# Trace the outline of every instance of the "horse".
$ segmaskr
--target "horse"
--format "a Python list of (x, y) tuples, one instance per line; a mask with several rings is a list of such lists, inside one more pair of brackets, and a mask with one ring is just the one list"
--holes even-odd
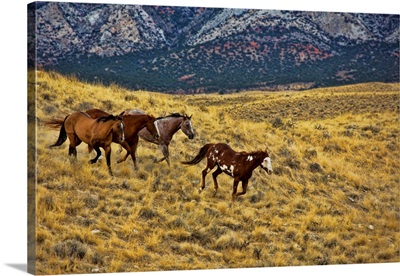
[[(140, 130), (145, 129), (148, 131), (150, 136), (155, 140), (157, 140), (159, 136), (155, 123), (156, 118), (154, 116), (145, 114), (129, 115), (125, 115), (121, 113), (120, 115), (125, 125), (125, 139), (122, 143), (114, 140), (113, 141), (118, 143), (128, 152), (125, 156), (117, 161), (118, 164), (126, 160), (129, 155), (131, 155), (133, 162), (135, 171), (138, 169), (136, 161), (136, 155), (135, 155), (139, 138), (138, 139), (138, 134)], [(87, 114), (93, 118), (97, 118), (102, 117), (107, 115), (108, 113), (99, 109), (91, 109), (86, 111)]]
[(82, 141), (89, 145), (89, 151), (94, 149), (96, 152), (96, 156), (89, 161), (91, 164), (96, 163), (101, 154), (100, 147), (104, 149), (106, 157), (109, 175), (113, 176), (110, 159), (111, 153), (111, 144), (114, 138), (121, 144), (125, 139), (124, 129), (125, 125), (121, 117), (112, 115), (105, 116), (95, 119), (91, 118), (87, 113), (81, 112), (76, 112), (66, 116), (61, 125), (59, 136), (56, 142), (50, 146), (50, 148), (62, 145), (68, 137), (70, 143), (69, 148), (69, 155), (73, 155), (77, 159), (77, 154), (76, 147), (80, 145)]
[[(232, 202), (234, 202), (235, 198), (246, 193), (248, 182), (252, 175), (253, 170), (259, 166), (265, 170), (270, 175), (273, 171), (271, 163), (271, 160), (267, 151), (257, 151), (248, 153), (246, 152), (236, 152), (228, 145), (224, 143), (219, 143), (215, 144), (211, 143), (203, 146), (195, 157), (189, 161), (180, 162), (189, 165), (193, 165), (197, 164), (207, 156), (207, 166), (202, 172), (202, 179), (201, 186), (199, 189), (199, 194), (205, 189), (205, 178), (208, 172), (210, 172), (215, 166), (219, 166), (212, 174), (214, 185), (214, 194), (217, 192), (218, 188), (217, 176), (223, 172), (228, 175), (234, 178), (232, 197)], [(237, 187), (240, 181), (242, 182), (242, 192), (237, 193)]]
[[(190, 139), (194, 139), (194, 132), (191, 120), (192, 116), (184, 115), (177, 113), (173, 113), (163, 117), (158, 117), (155, 123), (159, 133), (159, 139), (154, 139), (147, 129), (142, 129), (139, 133), (139, 137), (148, 142), (156, 144), (160, 147), (163, 154), (163, 157), (155, 161), (158, 163), (165, 160), (169, 166), (170, 165), (169, 152), (169, 145), (172, 139), (174, 134), (180, 129)], [(122, 115), (129, 114), (145, 114), (145, 112), (138, 110), (126, 110), (120, 114)]]

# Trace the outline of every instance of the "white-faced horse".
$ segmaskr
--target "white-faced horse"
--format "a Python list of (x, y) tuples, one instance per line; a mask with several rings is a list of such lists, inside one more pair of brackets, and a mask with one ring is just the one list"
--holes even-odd
[[(191, 120), (192, 116), (182, 115), (178, 113), (174, 113), (168, 116), (160, 117), (156, 118), (155, 125), (158, 131), (159, 137), (158, 139), (154, 139), (154, 138), (147, 129), (142, 129), (139, 133), (139, 137), (146, 141), (159, 145), (163, 154), (162, 158), (157, 160), (156, 162), (161, 162), (165, 160), (170, 166), (169, 153), (169, 145), (175, 133), (180, 130), (190, 139), (194, 139), (194, 133), (193, 126)], [(140, 110), (126, 110), (120, 115), (137, 114), (144, 114), (144, 112)], [(129, 155), (129, 153), (126, 154)]]

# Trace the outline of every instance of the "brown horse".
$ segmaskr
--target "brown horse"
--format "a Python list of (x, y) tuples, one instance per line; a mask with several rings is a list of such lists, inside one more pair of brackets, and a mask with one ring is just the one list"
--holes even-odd
[(112, 176), (111, 163), (110, 164), (111, 148), (111, 144), (114, 137), (119, 143), (123, 142), (125, 138), (124, 129), (124, 124), (121, 117), (110, 115), (96, 119), (91, 118), (89, 115), (83, 112), (76, 112), (65, 117), (64, 121), (62, 123), (58, 139), (55, 144), (51, 145), (50, 147), (60, 146), (65, 142), (68, 136), (70, 142), (69, 149), (69, 155), (73, 155), (76, 159), (77, 155), (76, 147), (80, 145), (82, 141), (88, 144), (90, 150), (93, 149), (96, 151), (96, 157), (90, 160), (90, 163), (96, 163), (101, 154), (100, 147), (104, 149), (106, 157), (109, 174)]
[[(199, 192), (201, 192), (205, 187), (205, 178), (208, 172), (212, 170), (215, 166), (219, 166), (212, 174), (214, 185), (214, 193), (216, 193), (218, 189), (217, 176), (223, 172), (234, 178), (232, 197), (232, 203), (235, 199), (235, 197), (245, 194), (247, 188), (248, 182), (252, 175), (253, 170), (259, 166), (261, 166), (268, 174), (272, 174), (272, 169), (271, 160), (267, 151), (258, 151), (249, 153), (243, 152), (235, 152), (229, 145), (222, 143), (216, 144), (207, 144), (201, 148), (197, 156), (190, 161), (181, 162), (184, 164), (193, 165), (200, 163), (199, 162), (207, 156), (207, 166), (202, 172), (202, 183)], [(242, 192), (237, 193), (237, 187), (240, 180), (242, 183)]]
[[(136, 115), (121, 115), (122, 119), (125, 125), (125, 140), (122, 142), (115, 141), (113, 136), (113, 141), (121, 144), (122, 146), (127, 152), (125, 156), (116, 162), (119, 163), (125, 161), (130, 154), (133, 160), (134, 168), (137, 169), (136, 157), (135, 153), (137, 148), (139, 137), (138, 139), (138, 134), (140, 130), (145, 128), (152, 135), (153, 139), (157, 140), (159, 136), (156, 127), (154, 123), (156, 118), (151, 115), (143, 114)], [(86, 113), (93, 118), (97, 118), (105, 116), (109, 113), (98, 109), (91, 109), (86, 111)]]
[[(190, 139), (194, 139), (194, 132), (191, 120), (192, 116), (182, 115), (178, 113), (174, 113), (167, 116), (156, 118), (155, 124), (159, 133), (159, 139), (154, 139), (147, 129), (143, 129), (139, 131), (139, 137), (146, 141), (159, 145), (163, 154), (162, 158), (156, 161), (157, 163), (165, 160), (170, 166), (169, 151), (169, 145), (175, 133), (180, 130)], [(134, 114), (145, 114), (145, 112), (138, 110), (125, 110), (121, 115)]]

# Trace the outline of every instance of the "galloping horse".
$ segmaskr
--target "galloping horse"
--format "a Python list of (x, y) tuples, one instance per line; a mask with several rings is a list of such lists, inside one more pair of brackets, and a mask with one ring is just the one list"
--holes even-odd
[[(157, 117), (155, 124), (159, 133), (159, 139), (154, 139), (147, 129), (142, 129), (139, 133), (139, 137), (143, 139), (148, 142), (156, 144), (160, 147), (164, 157), (156, 161), (157, 163), (165, 160), (170, 166), (169, 152), (168, 148), (174, 134), (180, 129), (190, 139), (194, 139), (194, 132), (193, 127), (191, 121), (192, 116), (182, 115), (178, 113), (174, 113), (164, 117)], [(130, 114), (145, 114), (142, 110), (125, 110), (121, 115)]]
[[(125, 140), (121, 142), (116, 141), (113, 137), (113, 141), (121, 144), (121, 146), (128, 152), (123, 158), (118, 160), (117, 163), (125, 161), (130, 154), (133, 160), (134, 168), (137, 169), (136, 159), (136, 155), (135, 155), (139, 138), (138, 139), (138, 134), (140, 130), (145, 129), (150, 133), (154, 140), (157, 140), (159, 136), (158, 132), (154, 123), (156, 118), (150, 115), (145, 114), (131, 115), (124, 115), (120, 114), (125, 125)], [(86, 113), (93, 118), (97, 118), (107, 116), (107, 112), (97, 109), (91, 109), (86, 111)]]
[[(248, 182), (252, 175), (253, 170), (259, 166), (261, 166), (268, 174), (272, 174), (272, 169), (271, 160), (267, 151), (258, 151), (249, 153), (243, 152), (235, 152), (229, 145), (222, 143), (216, 144), (205, 144), (200, 150), (197, 156), (190, 161), (181, 162), (184, 164), (193, 165), (200, 163), (199, 162), (207, 156), (207, 166), (202, 172), (202, 183), (199, 189), (200, 194), (205, 187), (205, 178), (208, 172), (212, 170), (215, 166), (219, 166), (212, 174), (214, 185), (214, 193), (216, 193), (218, 189), (217, 176), (223, 172), (234, 178), (232, 197), (232, 203), (235, 199), (235, 197), (245, 194), (247, 188)], [(243, 192), (237, 193), (237, 187), (240, 180), (242, 183)]]
[(62, 123), (58, 139), (51, 147), (59, 146), (63, 144), (68, 137), (70, 142), (69, 149), (69, 155), (73, 155), (77, 159), (77, 154), (76, 147), (81, 144), (82, 141), (89, 145), (89, 152), (93, 149), (96, 151), (96, 157), (90, 160), (90, 163), (96, 163), (101, 154), (100, 147), (104, 149), (106, 157), (109, 174), (112, 176), (111, 164), (110, 160), (111, 152), (111, 144), (114, 139), (121, 143), (125, 140), (124, 128), (124, 124), (121, 117), (110, 115), (96, 119), (91, 118), (89, 115), (83, 112), (76, 112), (65, 117), (64, 121)]

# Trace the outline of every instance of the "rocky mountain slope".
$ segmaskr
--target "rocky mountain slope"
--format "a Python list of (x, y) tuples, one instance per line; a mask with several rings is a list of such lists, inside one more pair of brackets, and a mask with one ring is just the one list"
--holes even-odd
[(31, 11), (30, 16), (36, 16), (36, 44), (30, 43), (31, 47), (36, 46), (37, 53), (36, 60), (38, 65), (66, 73), (72, 73), (81, 78), (109, 83), (114, 82), (135, 89), (146, 89), (167, 92), (191, 93), (209, 91), (231, 91), (251, 89), (270, 89), (291, 88), (295, 89), (369, 81), (399, 81), (399, 15), (333, 13), (265, 10), (123, 5), (111, 5), (43, 2), (36, 5), (36, 11)]

